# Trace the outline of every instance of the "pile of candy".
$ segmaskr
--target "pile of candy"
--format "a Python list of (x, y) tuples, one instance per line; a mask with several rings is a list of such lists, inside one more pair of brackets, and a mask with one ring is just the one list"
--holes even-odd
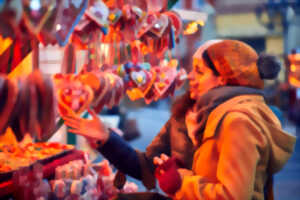
[(113, 183), (115, 175), (112, 170), (107, 160), (101, 162), (96, 164), (90, 164), (92, 163), (85, 164), (80, 160), (76, 161), (73, 161), (67, 164), (57, 168), (55, 174), (56, 179), (51, 182), (52, 187), (52, 191), (57, 198), (62, 199), (85, 199), (90, 200), (105, 199), (109, 199), (114, 197), (117, 193), (122, 192), (128, 193), (131, 192), (137, 192), (138, 188), (134, 183), (127, 182), (124, 187), (121, 191), (115, 187)]
[(96, 200), (103, 199), (107, 200), (111, 199), (119, 193), (122, 192), (127, 193), (139, 191), (137, 185), (131, 182), (126, 182), (122, 190), (118, 189), (113, 185), (115, 174), (106, 159), (97, 164), (85, 163), (81, 160), (74, 160), (62, 166), (57, 167), (55, 171), (55, 179), (50, 181), (43, 179), (43, 174), (42, 165), (36, 163), (33, 167), (32, 172), (30, 172), (29, 168), (24, 168), (14, 173), (13, 179), (16, 190), (14, 197), (17, 200), (27, 200), (31, 199), (48, 200)]

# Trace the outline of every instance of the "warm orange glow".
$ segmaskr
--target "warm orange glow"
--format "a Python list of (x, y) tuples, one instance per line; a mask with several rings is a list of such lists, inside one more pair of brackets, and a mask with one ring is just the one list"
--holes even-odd
[(291, 61), (289, 62), (293, 62), (300, 61), (300, 54), (298, 53), (296, 54), (290, 54), (288, 57), (288, 59)]
[(32, 58), (32, 53), (33, 52), (29, 53), (15, 69), (11, 72), (10, 73), (8, 76), (10, 78), (15, 78), (25, 76), (31, 73), (32, 71), (32, 65), (33, 67)]
[(291, 85), (296, 87), (300, 87), (300, 80), (299, 80), (293, 76), (289, 76), (289, 82)]
[(132, 88), (134, 89), (130, 89), (126, 90), (126, 92), (130, 100), (134, 101), (144, 97), (144, 95), (142, 91), (138, 88)]
[(0, 56), (9, 46), (10, 48), (11, 43), (12, 45), (12, 40), (9, 38), (2, 38), (1, 34), (0, 36)]
[(12, 145), (17, 146), (18, 144), (17, 140), (13, 132), (9, 126), (6, 130), (6, 132), (2, 135), (0, 135), (0, 145), (3, 144)]
[(295, 64), (292, 64), (290, 67), (291, 72), (296, 72), (297, 68)]
[(184, 35), (188, 35), (193, 34), (197, 32), (199, 28), (199, 26), (203, 26), (205, 25), (204, 21), (200, 20), (196, 21), (194, 21), (188, 24), (185, 30), (184, 31)]

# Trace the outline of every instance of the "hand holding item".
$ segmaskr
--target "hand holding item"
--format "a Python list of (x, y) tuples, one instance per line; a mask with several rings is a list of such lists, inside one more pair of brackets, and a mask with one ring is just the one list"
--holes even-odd
[(178, 170), (180, 167), (180, 162), (178, 159), (174, 158), (170, 158), (164, 154), (163, 155), (162, 153), (161, 158), (156, 157), (155, 156), (153, 160), (154, 164), (158, 165), (155, 171), (155, 176), (157, 179), (159, 183), (160, 188), (166, 193), (169, 195), (174, 195), (174, 194), (181, 186), (182, 179)]
[(78, 116), (74, 115), (64, 116), (63, 119), (65, 120), (65, 124), (70, 127), (69, 132), (70, 132), (84, 136), (88, 139), (90, 140), (97, 141), (101, 141), (101, 143), (105, 143), (107, 140), (109, 136), (109, 132), (105, 125), (104, 124), (99, 118), (95, 112), (94, 110), (88, 109), (88, 111), (91, 115), (93, 119), (84, 119)]

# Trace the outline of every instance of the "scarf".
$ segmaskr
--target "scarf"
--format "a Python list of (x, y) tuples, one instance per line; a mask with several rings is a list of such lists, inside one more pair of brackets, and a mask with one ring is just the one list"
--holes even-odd
[(218, 106), (228, 100), (234, 97), (242, 95), (262, 95), (263, 97), (263, 91), (261, 90), (247, 87), (237, 86), (221, 86), (223, 87), (218, 87), (210, 90), (196, 101), (191, 109), (192, 109), (192, 112), (196, 113), (196, 126), (194, 129), (192, 134), (194, 134), (198, 141), (202, 141), (202, 137), (206, 124), (209, 114)]

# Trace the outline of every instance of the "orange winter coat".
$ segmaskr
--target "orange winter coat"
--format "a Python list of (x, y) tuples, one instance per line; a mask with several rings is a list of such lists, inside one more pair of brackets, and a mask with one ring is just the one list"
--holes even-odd
[(284, 132), (281, 128), (280, 122), (265, 103), (262, 96), (254, 95), (241, 95), (233, 98), (223, 103), (213, 110), (208, 119), (201, 144), (194, 154), (192, 169), (189, 175), (184, 176), (180, 190), (175, 194), (174, 199), (179, 200), (217, 199), (218, 200), (229, 199), (244, 200), (249, 199), (254, 200), (260, 200), (264, 199), (264, 186), (269, 175), (276, 173), (280, 170), (290, 157), (293, 151), (296, 139), (292, 136)]

